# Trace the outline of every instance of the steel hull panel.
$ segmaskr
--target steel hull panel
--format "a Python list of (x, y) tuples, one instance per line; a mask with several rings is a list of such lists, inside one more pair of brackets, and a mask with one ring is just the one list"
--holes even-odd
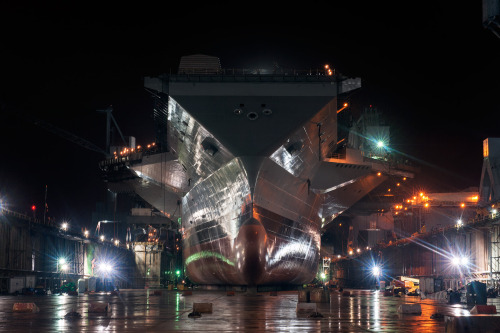
[[(252, 200), (250, 185), (243, 162), (237, 158), (194, 187), (183, 199), (184, 255), (188, 275), (192, 281), (204, 284), (229, 284), (250, 285), (284, 283), (308, 283), (314, 278), (318, 263), (320, 246), (320, 225), (313, 217), (319, 206), (319, 201), (316, 194), (307, 192), (302, 181), (290, 181), (293, 176), (270, 160), (264, 162), (257, 178), (254, 197), (259, 199)], [(265, 204), (266, 208), (259, 206), (259, 202)]]

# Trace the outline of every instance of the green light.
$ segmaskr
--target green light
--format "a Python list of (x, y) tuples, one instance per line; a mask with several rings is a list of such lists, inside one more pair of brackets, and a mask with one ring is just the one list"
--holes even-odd
[(179, 276), (180, 276), (180, 270), (176, 270), (176, 275)]
[(321, 278), (324, 280), (326, 278), (326, 274), (325, 273), (321, 273)]
[(178, 224), (181, 225), (181, 217), (179, 217), (178, 220)]
[(192, 262), (196, 261), (200, 259), (207, 258), (211, 257), (216, 258), (231, 266), (234, 266), (235, 264), (227, 258), (222, 255), (219, 253), (208, 251), (202, 251), (197, 253), (193, 254), (186, 259), (185, 264), (186, 266), (190, 264)]

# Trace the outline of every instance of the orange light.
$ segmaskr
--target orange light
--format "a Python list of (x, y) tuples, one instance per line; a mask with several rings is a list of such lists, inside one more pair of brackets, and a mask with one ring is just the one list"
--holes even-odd
[(429, 205), (430, 204), (426, 203), (425, 202), (424, 207), (428, 208), (426, 207), (429, 207)]
[(325, 69), (329, 69), (329, 65), (327, 64), (323, 67), (325, 67)]
[(465, 203), (461, 203), (460, 207), (461, 205), (461, 208), (463, 208), (465, 207)]
[(400, 186), (400, 183), (395, 184), (398, 186)]
[(342, 106), (347, 107), (348, 105), (348, 103), (344, 103), (344, 105)]
[(381, 176), (381, 172), (379, 172), (378, 171), (377, 176)]

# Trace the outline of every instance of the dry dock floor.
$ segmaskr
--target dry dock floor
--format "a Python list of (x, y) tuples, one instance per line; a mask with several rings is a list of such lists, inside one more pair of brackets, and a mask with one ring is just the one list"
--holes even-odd
[[(117, 295), (98, 293), (75, 296), (61, 295), (33, 296), (0, 296), (0, 332), (445, 332), (445, 319), (431, 319), (431, 314), (438, 313), (445, 315), (469, 315), (469, 310), (465, 304), (452, 305), (434, 300), (407, 296), (400, 297), (384, 296), (381, 292), (366, 290), (351, 290), (351, 296), (345, 296), (333, 290), (329, 303), (317, 303), (317, 310), (323, 317), (312, 318), (307, 316), (297, 315), (298, 291), (279, 291), (275, 297), (269, 292), (260, 292), (251, 295), (244, 292), (235, 292), (233, 297), (223, 291), (212, 291), (194, 290), (191, 295), (184, 296), (182, 291), (172, 291), (162, 290), (161, 295), (155, 295), (153, 290), (123, 290)], [(422, 315), (398, 314), (397, 306), (404, 303), (421, 303)], [(212, 303), (213, 313), (202, 313), (201, 317), (195, 318), (189, 317), (194, 303)], [(14, 303), (32, 303), (36, 304), (39, 309), (38, 313), (26, 313), (14, 312), (13, 307)], [(109, 311), (105, 313), (89, 313), (88, 308), (93, 303), (109, 303)], [(488, 299), (488, 305), (500, 305), (500, 298)], [(64, 317), (69, 313), (77, 313), (76, 317), (70, 318)]]

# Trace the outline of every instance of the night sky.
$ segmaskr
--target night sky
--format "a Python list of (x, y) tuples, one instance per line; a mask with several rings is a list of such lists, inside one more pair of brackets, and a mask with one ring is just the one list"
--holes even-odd
[(35, 125), (21, 114), (31, 115), (105, 148), (105, 115), (96, 111), (112, 105), (115, 117), (124, 135), (136, 136), (138, 145), (153, 142), (152, 100), (143, 88), (142, 77), (176, 71), (180, 56), (199, 53), (218, 56), (224, 68), (270, 67), (275, 61), (282, 66), (300, 69), (321, 68), (326, 62), (345, 75), (363, 79), (363, 88), (351, 96), (352, 108), (361, 109), (371, 104), (383, 113), (391, 127), (391, 146), (422, 165), (421, 182), (433, 191), (459, 191), (471, 186), (479, 186), (482, 163), (482, 141), (488, 137), (499, 137), (500, 39), (483, 27), (481, 1), (430, 1), (381, 3), (372, 1), (335, 5), (331, 1), (294, 5), (287, 1), (283, 6), (254, 3), (242, 7), (207, 4), (198, 7), (192, 3), (183, 8), (151, 5), (80, 7), (67, 3), (54, 5), (3, 2), (0, 6), (0, 101), (2, 108), (0, 122), (0, 197), (15, 211), (28, 212), (32, 204), (43, 207), (46, 184), (49, 214), (58, 220), (69, 219), (81, 225), (88, 225), (96, 203), (105, 199), (104, 183), (100, 180), (97, 163), (103, 157)]

